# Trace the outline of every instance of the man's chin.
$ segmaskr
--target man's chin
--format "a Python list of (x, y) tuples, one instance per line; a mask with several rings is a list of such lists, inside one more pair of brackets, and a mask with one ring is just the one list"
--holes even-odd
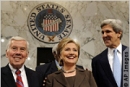
[(105, 43), (106, 47), (110, 47), (111, 45), (107, 43)]
[(107, 43), (106, 47), (111, 48), (115, 48), (111, 45), (108, 45)]
[(17, 63), (12, 65), (14, 66), (13, 67), (16, 69), (18, 69), (22, 67), (22, 65)]

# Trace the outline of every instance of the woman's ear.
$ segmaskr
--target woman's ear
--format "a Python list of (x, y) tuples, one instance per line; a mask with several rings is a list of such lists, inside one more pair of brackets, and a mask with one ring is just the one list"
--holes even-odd
[(59, 65), (62, 66), (63, 66), (63, 59), (61, 58), (59, 62)]

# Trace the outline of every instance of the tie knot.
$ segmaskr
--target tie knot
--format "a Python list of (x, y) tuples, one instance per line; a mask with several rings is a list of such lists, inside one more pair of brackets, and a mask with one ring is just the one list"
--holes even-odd
[(16, 70), (15, 74), (16, 72), (16, 75), (20, 75), (21, 73), (21, 71), (20, 70)]
[(114, 49), (113, 52), (116, 53), (117, 53), (117, 49)]

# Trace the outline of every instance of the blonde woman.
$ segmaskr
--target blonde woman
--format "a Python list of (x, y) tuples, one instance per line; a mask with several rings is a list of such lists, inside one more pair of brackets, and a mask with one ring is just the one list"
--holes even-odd
[(57, 50), (57, 55), (59, 59), (59, 62), (62, 67), (62, 69), (60, 69), (60, 70), (53, 73), (47, 76), (46, 85), (46, 87), (97, 87), (94, 79), (91, 72), (77, 67), (76, 68), (76, 64), (78, 60), (80, 52), (80, 45), (73, 40), (69, 38), (65, 38), (61, 40), (58, 45)]

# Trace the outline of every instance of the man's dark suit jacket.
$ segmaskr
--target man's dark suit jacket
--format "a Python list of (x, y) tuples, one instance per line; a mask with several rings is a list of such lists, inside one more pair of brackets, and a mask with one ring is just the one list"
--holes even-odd
[[(52, 61), (52, 62), (44, 64), (45, 65), (41, 65), (36, 67), (36, 71), (38, 74), (39, 81), (40, 83), (40, 87), (43, 87), (43, 79), (44, 81), (45, 77), (48, 77), (46, 76), (56, 71), (58, 71), (58, 69), (56, 65), (55, 61)], [(44, 82), (44, 84), (45, 84), (45, 83)]]
[[(56, 71), (58, 71), (58, 69), (55, 62), (56, 61), (52, 61), (52, 62), (44, 64), (45, 65), (41, 65), (36, 67), (36, 71), (38, 74), (40, 83), (40, 87), (43, 87), (43, 81), (45, 78), (46, 76), (47, 78), (47, 74), (48, 75), (55, 72)], [(83, 67), (78, 65), (76, 66), (83, 69)]]
[[(8, 64), (7, 66), (1, 68), (1, 87), (16, 87), (15, 79), (14, 78), (10, 68)], [(39, 87), (39, 83), (37, 73), (34, 71), (30, 69), (25, 66), (25, 70), (27, 78), (28, 83), (28, 87)]]
[[(108, 49), (105, 50), (101, 53), (92, 59), (92, 72), (98, 86), (99, 87), (117, 87), (116, 81), (115, 81), (112, 70), (111, 70), (108, 59), (108, 54), (107, 56), (108, 52)], [(127, 47), (123, 45), (122, 46), (122, 55), (123, 53), (123, 52)], [(122, 60), (122, 66), (123, 64), (123, 59)], [(121, 57), (123, 58), (123, 56)], [(121, 83), (122, 84), (122, 80)], [(124, 86), (120, 86), (122, 87)]]
[[(73, 85), (75, 85), (73, 87), (97, 87), (96, 83), (93, 76), (91, 71), (85, 70), (77, 67), (76, 70), (76, 75), (75, 76)], [(62, 70), (58, 70), (60, 71), (57, 71), (47, 76), (46, 82), (46, 86), (44, 87), (70, 87), (72, 86), (69, 86), (69, 84), (66, 79), (64, 75)]]

